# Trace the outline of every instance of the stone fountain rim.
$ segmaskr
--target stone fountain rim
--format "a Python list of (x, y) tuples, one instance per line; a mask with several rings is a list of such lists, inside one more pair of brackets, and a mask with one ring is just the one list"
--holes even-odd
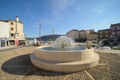
[(45, 52), (53, 52), (54, 53), (59, 52), (63, 53), (64, 52), (82, 52), (94, 49), (95, 48), (91, 48), (89, 49), (87, 48), (83, 50), (79, 50), (67, 51), (54, 51), (48, 50), (44, 50), (41, 48), (48, 47), (52, 47), (50, 46), (39, 46), (41, 47), (36, 47), (35, 50), (37, 50)]

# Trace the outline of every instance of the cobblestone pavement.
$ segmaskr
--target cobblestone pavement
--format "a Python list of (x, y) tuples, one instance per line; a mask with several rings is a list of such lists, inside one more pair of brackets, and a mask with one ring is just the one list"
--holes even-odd
[(98, 53), (100, 56), (100, 63), (95, 67), (91, 69), (89, 69), (82, 71), (71, 73), (63, 73), (53, 72), (42, 70), (38, 68), (33, 65), (32, 64), (29, 57), (30, 54), (33, 53), (34, 49), (34, 47), (20, 47), (20, 48), (9, 50), (2, 52), (0, 52), (0, 67), (1, 65), (0, 72), (0, 80), (120, 80), (120, 55), (118, 54), (112, 54)]

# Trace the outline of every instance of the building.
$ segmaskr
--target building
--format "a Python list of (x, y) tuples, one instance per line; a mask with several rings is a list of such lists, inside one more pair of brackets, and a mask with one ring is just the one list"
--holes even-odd
[(93, 31), (95, 30), (81, 30), (80, 33), (80, 38), (86, 38), (88, 40), (94, 40), (98, 39), (98, 33), (96, 32)]
[(93, 32), (89, 34), (88, 33), (86, 37), (87, 39), (88, 40), (98, 40), (98, 33), (97, 32)]
[(0, 19), (0, 38), (9, 38), (9, 23), (8, 22), (2, 21)]
[(8, 46), (9, 44), (8, 45), (9, 35), (9, 23), (5, 21), (0, 20), (0, 47)]
[(66, 37), (67, 36), (73, 39), (74, 40), (80, 39), (79, 38), (79, 30), (74, 29), (69, 31), (66, 33)]
[(98, 30), (98, 39), (100, 40), (109, 39), (110, 37), (110, 29), (104, 29), (102, 30)]
[(80, 32), (79, 30), (79, 34), (80, 38), (87, 38), (87, 35), (90, 34), (94, 32), (94, 30), (81, 30)]
[(80, 38), (86, 38), (87, 35), (91, 33), (90, 32), (89, 30), (83, 30), (79, 31)]
[(110, 32), (111, 36), (109, 37), (116, 39), (116, 40), (120, 39), (120, 23), (116, 23), (118, 24), (111, 24), (110, 28)]
[[(16, 20), (0, 20), (1, 24), (0, 22), (0, 32), (3, 31), (1, 29), (5, 27), (5, 31), (8, 31), (4, 33), (0, 33), (1, 36), (2, 35), (6, 35), (7, 33), (7, 36), (5, 36), (9, 41), (10, 45), (16, 45), (25, 43), (25, 38), (26, 40), (23, 29), (23, 23), (18, 19), (20, 18), (16, 17)], [(5, 22), (6, 24), (8, 26), (5, 26)], [(1, 37), (4, 38), (4, 36)], [(3, 24), (4, 22), (4, 26)], [(9, 28), (9, 32), (8, 30)], [(9, 35), (9, 36), (8, 37), (8, 35)]]

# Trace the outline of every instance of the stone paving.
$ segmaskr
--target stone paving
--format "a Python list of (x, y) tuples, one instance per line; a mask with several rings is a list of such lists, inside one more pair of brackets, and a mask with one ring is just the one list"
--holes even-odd
[(32, 64), (29, 57), (30, 54), (33, 53), (34, 49), (34, 47), (20, 47), (20, 48), (4, 51), (0, 52), (0, 67), (1, 65), (0, 72), (0, 80), (120, 80), (120, 56), (119, 54), (115, 54), (111, 53), (109, 54), (98, 52), (98, 53), (100, 56), (100, 63), (95, 67), (91, 69), (89, 69), (82, 71), (71, 73), (62, 73), (46, 71), (38, 68), (33, 65)]

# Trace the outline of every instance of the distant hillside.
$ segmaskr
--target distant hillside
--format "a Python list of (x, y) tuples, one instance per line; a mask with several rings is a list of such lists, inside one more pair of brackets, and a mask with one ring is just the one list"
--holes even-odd
[(43, 36), (40, 38), (38, 36), (37, 40), (40, 40), (41, 39), (43, 41), (56, 40), (56, 38), (60, 37), (58, 36), (64, 36), (62, 35), (46, 35), (44, 36)]
[(34, 40), (36, 38), (31, 38), (27, 37), (26, 40)]

